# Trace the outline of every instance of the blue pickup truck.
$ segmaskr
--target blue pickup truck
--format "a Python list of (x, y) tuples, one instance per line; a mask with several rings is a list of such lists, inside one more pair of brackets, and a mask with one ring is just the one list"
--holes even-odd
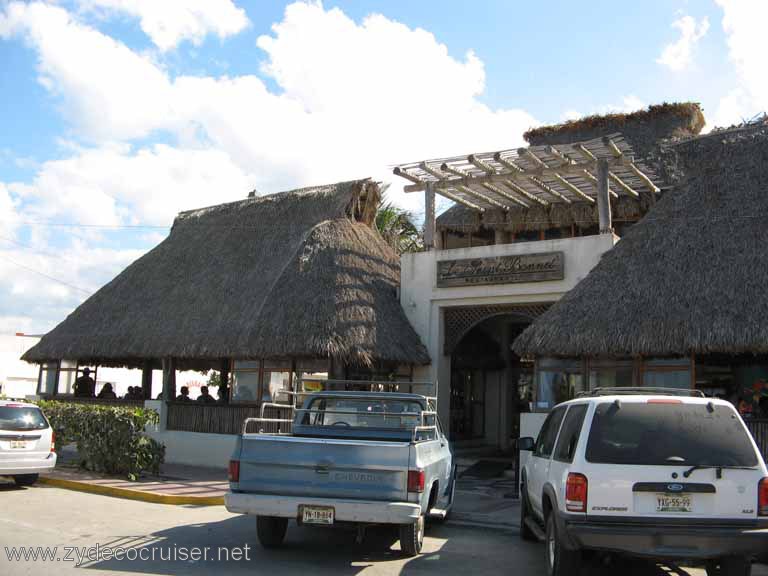
[(417, 394), (386, 392), (338, 392), (318, 393), (308, 396), (300, 409), (295, 409), (291, 434), (244, 433), (239, 438), (230, 465), (230, 490), (224, 499), (229, 512), (256, 515), (257, 534), (262, 547), (273, 548), (282, 544), (289, 519), (308, 526), (353, 526), (362, 531), (366, 525), (377, 524), (399, 525), (401, 552), (410, 556), (420, 554), (426, 518), (443, 520), (454, 502), (455, 468), (450, 447), (435, 413), (435, 399)]

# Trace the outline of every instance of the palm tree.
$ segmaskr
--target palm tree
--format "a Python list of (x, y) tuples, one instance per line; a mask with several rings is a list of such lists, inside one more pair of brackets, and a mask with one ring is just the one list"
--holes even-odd
[(420, 251), (423, 247), (423, 240), (419, 230), (413, 222), (411, 213), (388, 202), (383, 198), (378, 207), (375, 222), (376, 227), (384, 240), (399, 254)]

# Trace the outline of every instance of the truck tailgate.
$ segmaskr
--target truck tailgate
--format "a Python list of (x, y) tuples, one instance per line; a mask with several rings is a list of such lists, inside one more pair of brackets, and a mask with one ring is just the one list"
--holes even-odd
[(239, 482), (236, 491), (295, 496), (393, 501), (403, 501), (407, 499), (407, 475), (409, 460), (410, 444), (406, 442), (392, 442), (309, 438), (288, 436), (244, 435), (241, 441)]

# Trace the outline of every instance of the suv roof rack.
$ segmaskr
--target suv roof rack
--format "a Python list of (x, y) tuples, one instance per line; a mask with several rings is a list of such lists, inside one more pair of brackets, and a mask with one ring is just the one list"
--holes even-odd
[(590, 390), (577, 393), (577, 397), (590, 397), (620, 395), (662, 395), (675, 396), (706, 397), (703, 391), (694, 389), (683, 389), (656, 387), (603, 387)]

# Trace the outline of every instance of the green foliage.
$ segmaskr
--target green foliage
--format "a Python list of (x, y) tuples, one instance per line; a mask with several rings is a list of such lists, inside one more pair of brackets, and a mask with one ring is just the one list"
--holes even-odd
[(211, 371), (208, 375), (207, 386), (212, 387), (219, 387), (221, 384), (221, 376), (220, 372), (216, 371)]
[(421, 235), (413, 222), (411, 214), (407, 211), (397, 207), (390, 203), (382, 201), (378, 208), (375, 220), (376, 227), (384, 240), (399, 254), (420, 251), (423, 246)]
[(48, 418), (55, 432), (58, 446), (63, 446), (72, 442), (76, 443), (82, 466), (88, 470), (117, 475), (125, 475), (134, 482), (144, 470), (157, 474), (165, 454), (165, 446), (144, 434), (145, 426), (159, 423), (159, 416), (156, 411), (138, 407), (105, 406), (40, 400), (39, 405)]

